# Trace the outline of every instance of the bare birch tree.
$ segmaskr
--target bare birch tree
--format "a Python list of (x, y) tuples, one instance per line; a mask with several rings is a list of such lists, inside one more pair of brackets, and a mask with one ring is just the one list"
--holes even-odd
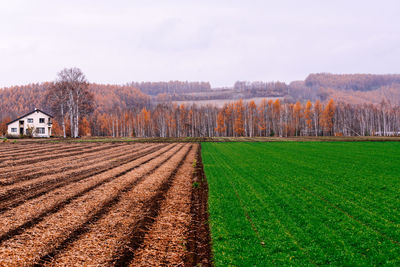
[(79, 136), (79, 124), (82, 115), (90, 114), (93, 110), (93, 94), (89, 92), (88, 88), (89, 84), (83, 72), (78, 68), (66, 68), (58, 73), (56, 82), (50, 88), (47, 93), (47, 98), (54, 112), (59, 115), (62, 125), (64, 138), (66, 137), (65, 120), (65, 116), (68, 115), (70, 122), (70, 131), (71, 137), (76, 138)]

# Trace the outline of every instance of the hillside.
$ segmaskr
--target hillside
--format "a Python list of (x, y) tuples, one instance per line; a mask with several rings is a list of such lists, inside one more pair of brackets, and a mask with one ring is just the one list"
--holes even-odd
[(288, 98), (291, 100), (319, 100), (324, 101), (331, 98), (337, 101), (354, 104), (378, 104), (383, 101), (392, 103), (393, 104), (400, 104), (400, 75), (396, 74), (381, 75), (369, 74), (340, 74), (320, 73), (318, 74), (311, 74), (303, 81), (295, 81), (289, 84), (289, 91)]
[(158, 103), (167, 101), (173, 101), (179, 103), (197, 103), (201, 105), (209, 104), (229, 102), (240, 99), (248, 100), (264, 98), (283, 99), (287, 102), (293, 103), (297, 101), (306, 102), (307, 100), (316, 101), (316, 100), (325, 101), (331, 98), (337, 101), (355, 104), (378, 104), (383, 101), (395, 104), (400, 103), (400, 74), (379, 75), (373, 74), (341, 74), (319, 73), (317, 74), (311, 74), (302, 81), (295, 81), (288, 84), (282, 82), (244, 81), (237, 81), (232, 87), (216, 88), (208, 87), (209, 83), (199, 83), (194, 86), (189, 86), (184, 82), (152, 83), (131, 83), (134, 87), (139, 88), (143, 92), (151, 95), (154, 103)]
[(310, 74), (305, 80), (305, 86), (313, 88), (334, 88), (340, 90), (368, 91), (376, 90), (384, 86), (391, 86), (395, 84), (400, 84), (400, 74), (375, 75), (377, 74), (340, 74), (320, 73), (317, 74)]

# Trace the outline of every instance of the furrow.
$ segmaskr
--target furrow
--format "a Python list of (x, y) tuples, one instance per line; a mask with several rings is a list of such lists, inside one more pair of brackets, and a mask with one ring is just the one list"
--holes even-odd
[(11, 164), (14, 160), (15, 161), (36, 155), (40, 153), (41, 156), (59, 152), (68, 152), (77, 151), (83, 149), (89, 149), (94, 146), (93, 144), (87, 145), (86, 146), (82, 144), (76, 145), (70, 146), (72, 145), (64, 145), (66, 144), (59, 146), (55, 147), (49, 146), (48, 148), (47, 144), (44, 148), (42, 145), (39, 149), (34, 148), (34, 147), (27, 149), (23, 152), (19, 151), (18, 152), (14, 152), (10, 155), (1, 155), (0, 153), (0, 159), (6, 158), (5, 162), (10, 162)]
[(118, 200), (123, 195), (138, 184), (140, 180), (144, 179), (155, 169), (154, 165), (162, 164), (162, 162), (167, 161), (176, 154), (177, 151), (183, 147), (179, 147), (170, 151), (162, 156), (143, 165), (135, 170), (122, 175), (110, 182), (101, 186), (68, 204), (56, 213), (49, 216), (38, 224), (11, 239), (4, 242), (0, 248), (0, 265), (6, 265), (12, 263), (15, 265), (30, 265), (36, 263), (40, 263), (42, 259), (65, 242), (65, 240), (76, 234), (78, 234), (88, 226), (92, 224), (92, 220), (99, 216), (102, 217)]
[[(91, 177), (87, 180), (55, 191), (47, 194), (37, 199), (25, 203), (19, 207), (9, 211), (0, 216), (0, 220), (3, 224), (0, 233), (0, 244), (16, 235), (23, 233), (27, 229), (32, 227), (40, 222), (48, 216), (55, 213), (62, 208), (79, 198), (101, 186), (112, 181), (117, 178), (151, 161), (174, 148), (175, 147), (171, 145), (163, 148), (156, 152), (150, 153), (125, 165), (122, 165), (115, 168), (104, 173)], [(34, 209), (31, 207), (37, 207)]]
[[(161, 205), (165, 198), (178, 172), (187, 158), (192, 148), (192, 145), (184, 156), (172, 170), (166, 179), (163, 180), (156, 193), (146, 200), (140, 209), (143, 214), (127, 229), (131, 229), (127, 236), (127, 240), (122, 245), (119, 251), (117, 250), (112, 258), (113, 258), (113, 266), (126, 266), (131, 262), (135, 255), (136, 251), (142, 244), (146, 235), (151, 227), (154, 223), (160, 211)], [(131, 206), (128, 210), (134, 209), (137, 204)], [(138, 213), (139, 209), (137, 209)]]
[[(44, 164), (40, 163), (28, 169), (20, 171), (9, 172), (6, 174), (0, 174), (1, 175), (7, 176), (7, 178), (0, 180), (0, 186), (12, 185), (22, 181), (30, 180), (50, 174), (53, 175), (60, 173), (64, 173), (72, 169), (76, 169), (96, 163), (102, 160), (106, 160), (126, 154), (127, 145), (123, 146), (107, 147), (104, 149), (98, 148), (87, 153), (76, 156), (66, 159), (58, 159), (49, 161)], [(103, 158), (99, 158), (99, 152), (101, 152), (101, 155), (107, 155)]]
[(11, 154), (22, 152), (31, 151), (31, 150), (36, 148), (41, 149), (56, 148), (62, 147), (66, 145), (64, 144), (47, 144), (49, 145), (45, 148), (43, 148), (43, 145), (41, 144), (33, 144), (35, 145), (29, 144), (12, 144), (10, 149), (8, 149), (0, 151), (0, 155), (3, 156), (4, 153), (13, 153)]
[(151, 147), (146, 150), (136, 154), (117, 159), (112, 160), (111, 163), (104, 163), (102, 162), (93, 166), (88, 166), (80, 170), (74, 170), (64, 175), (59, 175), (52, 179), (42, 176), (39, 181), (35, 181), (27, 186), (21, 185), (22, 183), (18, 184), (18, 188), (13, 188), (9, 190), (2, 190), (2, 193), (0, 197), (0, 213), (11, 208), (19, 205), (25, 201), (38, 197), (51, 191), (82, 180), (87, 178), (104, 172), (122, 164), (127, 163), (142, 156), (144, 154), (153, 152), (161, 148), (157, 146), (155, 147)]
[[(58, 174), (49, 173), (45, 175), (25, 181), (22, 181), (16, 184), (6, 185), (0, 187), (0, 201), (6, 199), (8, 194), (12, 194), (12, 192), (20, 190), (19, 189), (32, 191), (38, 183), (43, 185), (50, 182), (50, 183), (54, 182), (53, 180), (61, 181), (73, 175), (82, 174), (82, 171), (88, 171), (97, 168), (104, 167), (105, 163), (101, 161), (105, 156), (105, 155), (98, 156), (99, 162), (95, 164), (84, 166), (81, 168), (76, 168), (66, 172)], [(146, 146), (143, 145), (139, 146), (133, 146), (128, 148), (126, 155), (121, 158), (129, 158), (133, 153), (141, 150), (142, 149), (147, 149), (148, 145)], [(116, 158), (112, 160), (114, 161), (120, 158)], [(2, 181), (7, 181), (6, 179)]]
[[(63, 150), (61, 151), (63, 152), (55, 155), (54, 156), (54, 152), (51, 153), (47, 155), (42, 156), (42, 155), (32, 158), (12, 161), (6, 161), (1, 164), (0, 167), (11, 166), (23, 166), (28, 165), (39, 162), (44, 162), (49, 160), (56, 159), (64, 158), (81, 154), (86, 150), (83, 145), (82, 147), (78, 148)], [(69, 153), (68, 151), (72, 152), (74, 153)]]
[[(184, 241), (188, 239), (189, 233), (189, 226), (191, 223), (191, 203), (192, 189), (195, 189), (192, 184), (192, 178), (194, 169), (192, 164), (195, 162), (197, 146), (196, 144), (189, 154), (182, 166), (177, 172), (170, 188), (166, 193), (165, 200), (161, 203), (160, 210), (157, 217), (157, 207), (150, 212), (154, 214), (147, 214), (147, 218), (156, 218), (154, 223), (151, 227), (151, 221), (141, 223), (144, 231), (143, 227), (150, 228), (148, 232), (144, 237), (143, 243), (137, 249), (132, 260), (129, 264), (132, 266), (152, 266), (156, 265), (171, 266), (183, 266), (187, 248), (187, 245)], [(131, 239), (136, 238), (141, 235), (132, 234)], [(160, 199), (157, 199), (151, 204), (155, 206)], [(122, 265), (128, 265), (127, 261)], [(195, 266), (195, 264), (189, 266)]]
[[(181, 145), (181, 149), (172, 155), (154, 165), (147, 171), (141, 174), (134, 174), (137, 178), (136, 186), (129, 188), (124, 194), (114, 198), (113, 206), (108, 209), (106, 213), (101, 213), (100, 216), (93, 216), (92, 221), (88, 221), (81, 230), (68, 238), (63, 244), (41, 259), (51, 265), (62, 265), (66, 264), (77, 265), (106, 265), (112, 256), (112, 253), (120, 246), (136, 222), (147, 214), (145, 210), (149, 208), (148, 201), (161, 190), (161, 186), (188, 153), (190, 149), (188, 145)], [(55, 258), (52, 262), (53, 256)]]

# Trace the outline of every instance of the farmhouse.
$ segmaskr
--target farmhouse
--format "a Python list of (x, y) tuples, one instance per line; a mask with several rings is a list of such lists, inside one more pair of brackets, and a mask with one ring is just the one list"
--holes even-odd
[(35, 137), (50, 137), (52, 128), (52, 120), (53, 116), (35, 108), (36, 109), (12, 121), (7, 124), (7, 131), (8, 135), (14, 136), (25, 135), (29, 135)]

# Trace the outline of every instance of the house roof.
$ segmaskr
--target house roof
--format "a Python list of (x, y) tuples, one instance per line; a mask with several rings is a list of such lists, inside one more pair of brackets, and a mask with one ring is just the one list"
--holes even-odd
[(8, 125), (15, 122), (16, 121), (17, 121), (36, 112), (38, 112), (38, 111), (52, 118), (53, 118), (53, 116), (39, 109), (36, 109), (24, 115), (19, 117), (16, 119), (6, 124)]

